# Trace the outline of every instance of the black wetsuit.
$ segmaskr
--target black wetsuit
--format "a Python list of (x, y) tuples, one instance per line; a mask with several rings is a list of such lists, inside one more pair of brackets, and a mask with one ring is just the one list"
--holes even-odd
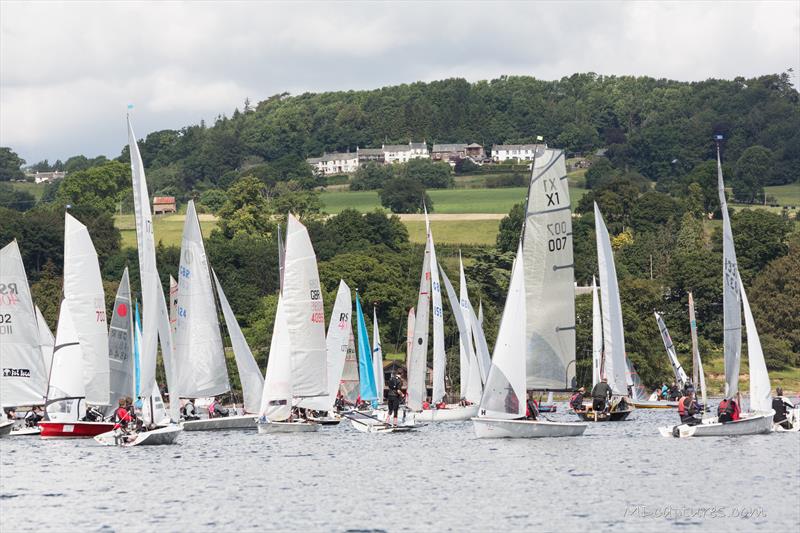
[(605, 382), (599, 382), (594, 387), (592, 391), (593, 405), (594, 411), (601, 411), (605, 410), (607, 399), (612, 395), (612, 388)]
[(388, 389), (387, 399), (389, 412), (389, 416), (397, 417), (400, 403), (402, 381), (396, 376), (390, 378), (388, 382)]
[(791, 429), (791, 425), (787, 418), (788, 412), (787, 408), (793, 408), (781, 397), (774, 397), (772, 400), (772, 408), (775, 412), (773, 419), (773, 422), (779, 424), (786, 429)]

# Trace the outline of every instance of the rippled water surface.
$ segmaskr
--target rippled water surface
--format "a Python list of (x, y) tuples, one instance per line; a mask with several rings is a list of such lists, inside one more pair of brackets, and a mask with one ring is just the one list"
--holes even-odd
[(737, 438), (667, 439), (658, 435), (657, 426), (675, 420), (676, 413), (639, 410), (626, 422), (590, 425), (583, 437), (562, 439), (477, 440), (470, 422), (430, 425), (414, 433), (375, 436), (356, 432), (347, 421), (317, 433), (267, 436), (251, 432), (183, 433), (175, 446), (121, 449), (96, 445), (92, 440), (43, 441), (38, 438), (7, 438), (0, 440), (0, 531), (220, 531), (291, 530), (314, 531), (376, 530), (395, 531), (569, 531), (591, 527), (598, 531), (692, 531), (701, 529), (735, 531), (798, 531), (800, 520), (800, 434), (775, 434)]

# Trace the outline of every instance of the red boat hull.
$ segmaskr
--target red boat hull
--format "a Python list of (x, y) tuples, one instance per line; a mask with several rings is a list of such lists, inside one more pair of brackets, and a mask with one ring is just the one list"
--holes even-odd
[(64, 422), (40, 421), (39, 426), (41, 429), (41, 438), (90, 438), (95, 436), (112, 430), (115, 424), (112, 422)]

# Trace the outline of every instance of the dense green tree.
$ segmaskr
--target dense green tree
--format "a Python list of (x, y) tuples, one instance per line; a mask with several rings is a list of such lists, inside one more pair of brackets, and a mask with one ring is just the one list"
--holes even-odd
[[(779, 215), (762, 209), (745, 209), (734, 213), (731, 222), (732, 230), (736, 246), (738, 268), (744, 281), (748, 282), (771, 261), (786, 254), (788, 250), (786, 240), (794, 225), (793, 221), (785, 220)], [(714, 236), (715, 248), (721, 251), (721, 230), (718, 229)]]
[(395, 170), (393, 166), (371, 162), (360, 166), (354, 174), (350, 184), (350, 190), (379, 190), (394, 176)]
[(265, 186), (258, 178), (251, 176), (245, 176), (237, 181), (227, 192), (228, 199), (219, 211), (219, 228), (226, 237), (231, 238), (238, 232), (242, 232), (256, 235), (267, 236), (274, 230), (274, 224), (271, 219), (271, 213), (265, 193)]
[(734, 198), (738, 201), (746, 203), (752, 203), (764, 198), (764, 184), (770, 182), (771, 175), (774, 167), (774, 159), (772, 151), (762, 146), (751, 146), (745, 150), (736, 162), (735, 172), (731, 182)]
[(20, 167), (25, 164), (25, 160), (21, 158), (9, 147), (0, 147), (0, 181), (22, 180), (25, 176)]
[(447, 188), (452, 187), (454, 180), (449, 164), (441, 162), (433, 162), (428, 159), (413, 159), (397, 168), (396, 175), (418, 181), (427, 189)]
[(417, 180), (405, 177), (396, 177), (386, 183), (380, 193), (381, 204), (395, 213), (415, 213), (422, 212), (424, 202), (429, 212), (433, 211), (433, 203), (425, 190), (424, 186)]
[(10, 184), (6, 183), (0, 182), (0, 206), (19, 211), (25, 211), (32, 208), (37, 203), (33, 195), (26, 191), (17, 189)]
[(585, 186), (587, 189), (591, 189), (598, 185), (607, 181), (618, 172), (607, 158), (604, 157), (600, 157), (593, 160), (585, 175)]
[(630, 218), (631, 224), (638, 232), (649, 232), (665, 226), (670, 221), (676, 219), (680, 219), (681, 215), (682, 207), (679, 202), (668, 195), (663, 193), (653, 191), (649, 191), (639, 197), (632, 209)]
[(524, 216), (524, 203), (518, 203), (513, 206), (508, 215), (501, 220), (498, 233), (496, 240), (496, 245), (498, 252), (503, 253), (512, 252), (516, 252), (521, 234)]
[(61, 182), (56, 197), (56, 201), (59, 205), (86, 206), (113, 214), (117, 208), (118, 202), (123, 199), (131, 185), (130, 167), (117, 161), (111, 161), (102, 165), (69, 174)]
[(293, 214), (304, 221), (314, 218), (320, 215), (323, 206), (318, 192), (310, 190), (283, 190), (270, 200), (270, 208), (273, 212), (282, 217), (289, 213)]
[(60, 268), (59, 270), (52, 261), (49, 261), (42, 266), (41, 274), (35, 282), (28, 281), (31, 283), (31, 295), (34, 302), (41, 310), (47, 324), (54, 334), (57, 323), (59, 311), (63, 295), (62, 289), (63, 281)]
[(209, 209), (212, 213), (216, 213), (220, 210), (227, 200), (227, 196), (224, 190), (217, 189), (209, 189), (200, 194), (200, 203)]

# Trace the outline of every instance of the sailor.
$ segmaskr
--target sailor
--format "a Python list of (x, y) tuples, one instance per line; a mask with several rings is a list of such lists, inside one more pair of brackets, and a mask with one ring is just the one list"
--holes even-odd
[(788, 418), (789, 411), (794, 410), (794, 405), (785, 398), (783, 396), (783, 391), (781, 387), (776, 387), (776, 396), (772, 400), (772, 408), (775, 412), (773, 419), (774, 424), (779, 424), (785, 429), (792, 429), (792, 425)]
[(526, 402), (526, 419), (531, 420), (536, 420), (539, 414), (539, 410), (538, 405), (536, 401), (533, 397), (533, 393), (532, 392), (528, 394), (528, 398)]
[(678, 402), (678, 413), (682, 424), (693, 426), (701, 422), (702, 421), (695, 416), (699, 409), (695, 401), (693, 391), (689, 390), (684, 396), (682, 396)]
[(103, 420), (103, 414), (98, 409), (93, 406), (87, 406), (86, 413), (82, 421), (95, 422), (99, 422)]
[(718, 407), (718, 421), (724, 424), (725, 423), (739, 420), (740, 410), (736, 401), (732, 398), (728, 399), (726, 398), (721, 401)]
[(5, 409), (5, 414), (8, 421), (15, 422), (16, 420), (16, 408), (14, 407), (10, 407)]
[(583, 403), (585, 391), (585, 387), (580, 387), (576, 393), (571, 396), (569, 403), (570, 407), (575, 411), (583, 411)]
[(597, 383), (593, 388), (591, 393), (593, 400), (593, 410), (596, 412), (605, 411), (607, 402), (612, 396), (612, 390), (607, 381), (607, 378), (603, 377), (601, 382)]
[(188, 421), (199, 420), (199, 416), (197, 416), (194, 403), (196, 401), (192, 398), (189, 398), (182, 408), (183, 419)]
[(127, 398), (120, 398), (118, 401), (118, 407), (115, 411), (114, 415), (115, 423), (114, 429), (128, 429), (128, 425), (132, 422), (133, 419), (127, 406)]
[(393, 416), (393, 423), (396, 427), (398, 419), (398, 413), (402, 392), (402, 380), (397, 375), (395, 371), (393, 370), (387, 383), (388, 387), (387, 402), (388, 400), (388, 412), (387, 419)]
[(43, 418), (42, 412), (42, 408), (39, 406), (34, 406), (26, 415), (24, 420), (26, 427), (36, 427)]
[(225, 407), (212, 396), (211, 402), (208, 407), (209, 418), (227, 417), (229, 414), (229, 410)]

